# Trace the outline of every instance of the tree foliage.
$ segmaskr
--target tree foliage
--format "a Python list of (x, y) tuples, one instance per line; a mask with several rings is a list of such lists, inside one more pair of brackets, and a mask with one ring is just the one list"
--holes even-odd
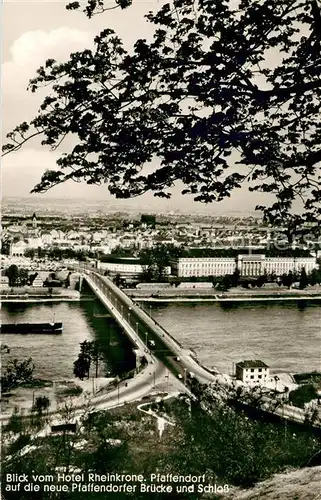
[(305, 384), (300, 386), (296, 389), (290, 392), (289, 396), (289, 400), (296, 406), (303, 408), (305, 404), (318, 397), (318, 392), (314, 384)]
[(95, 377), (98, 378), (99, 362), (104, 358), (99, 345), (96, 341), (89, 341), (85, 340), (84, 342), (80, 343), (80, 352), (77, 359), (74, 363), (74, 367), (73, 372), (76, 377), (82, 380), (86, 377), (89, 378), (90, 374), (90, 369), (93, 362), (95, 369)]
[(13, 287), (16, 286), (23, 286), (29, 283), (29, 273), (27, 269), (22, 268), (18, 268), (18, 266), (14, 264), (12, 264), (6, 269), (4, 273), (9, 279), (9, 286)]
[(165, 280), (166, 274), (166, 267), (170, 265), (171, 259), (177, 258), (183, 256), (183, 251), (180, 247), (176, 247), (172, 244), (158, 244), (151, 248), (146, 248), (141, 250), (139, 256), (139, 261), (143, 268), (142, 278), (148, 282), (153, 281), (157, 281), (161, 282)]
[[(75, 145), (62, 154), (57, 162), (58, 168), (45, 173), (33, 191), (42, 192), (69, 179), (95, 184), (106, 182), (112, 194), (120, 198), (134, 197), (151, 190), (155, 196), (169, 198), (172, 186), (179, 180), (184, 184), (182, 194), (191, 194), (196, 201), (208, 203), (225, 199), (245, 183), (249, 190), (271, 194), (271, 204), (256, 207), (262, 210), (267, 221), (275, 225), (286, 223), (291, 233), (307, 222), (317, 233), (319, 226), (321, 190), (319, 169), (321, 158), (320, 137), (321, 56), (320, 52), (321, 18), (318, 0), (240, 0), (174, 0), (147, 16), (154, 29), (152, 41), (138, 39), (130, 53), (126, 51), (121, 40), (109, 27), (96, 36), (94, 49), (71, 54), (64, 64), (49, 58), (30, 82), (29, 89), (33, 92), (44, 86), (52, 87), (31, 123), (23, 122), (7, 135), (10, 142), (4, 146), (4, 153), (16, 151), (32, 137), (41, 136), (43, 145), (55, 150), (71, 135)], [(115, 4), (101, 0), (90, 0), (83, 10), (89, 18), (107, 9), (129, 7), (132, 0), (116, 0)], [(301, 200), (303, 209), (294, 214), (292, 205), (295, 200)], [(80, 2), (73, 2), (68, 9), (80, 9)], [(146, 168), (153, 159), (154, 169)]]
[(304, 289), (308, 286), (309, 282), (309, 279), (306, 272), (305, 268), (304, 267), (301, 269), (300, 276), (299, 285), (300, 289)]
[(9, 286), (15, 286), (17, 281), (18, 281), (19, 275), (19, 269), (17, 265), (13, 264), (12, 264), (5, 270), (5, 274), (9, 279)]
[(192, 400), (188, 400), (185, 408), (178, 406), (174, 407), (174, 415), (180, 423), (180, 427), (176, 434), (175, 451), (168, 458), (168, 462), (181, 474), (190, 469), (201, 474), (203, 469), (207, 471), (207, 477), (213, 481), (222, 482), (248, 487), (289, 465), (298, 466), (307, 461), (314, 451), (319, 449), (320, 441), (307, 433), (301, 432), (296, 435), (289, 430), (289, 438), (285, 435), (283, 424), (273, 424), (257, 413), (256, 418), (251, 418), (237, 407), (237, 401), (248, 401), (253, 408), (261, 408), (263, 392), (258, 387), (249, 392), (242, 389), (224, 388), (218, 384), (208, 387), (196, 384), (193, 393), (196, 397)]
[(16, 358), (11, 359), (8, 363), (1, 378), (1, 383), (3, 393), (25, 383), (31, 382), (33, 378), (33, 374), (35, 369), (32, 358), (31, 357), (24, 360), (20, 360)]
[[(290, 466), (298, 467), (307, 463), (316, 456), (320, 448), (320, 439), (304, 428), (300, 431), (289, 422), (286, 427), (262, 420), (249, 418), (244, 412), (234, 410), (231, 400), (240, 399), (242, 390), (237, 393), (221, 386), (207, 387), (195, 382), (193, 390), (195, 399), (191, 400), (186, 396), (162, 400), (150, 406), (157, 414), (169, 416), (175, 426), (166, 426), (162, 439), (159, 442), (157, 427), (151, 417), (125, 405), (121, 411), (97, 411), (93, 408), (88, 408), (81, 417), (78, 410), (67, 405), (60, 417), (65, 423), (79, 421), (74, 433), (64, 431), (54, 434), (39, 437), (35, 436), (29, 420), (20, 418), (15, 413), (4, 430), (3, 449), (3, 469), (4, 487), (8, 484), (9, 474), (52, 474), (56, 477), (57, 470), (70, 473), (76, 470), (80, 473), (95, 472), (102, 474), (109, 472), (119, 472), (127, 474), (144, 474), (147, 479), (151, 473), (171, 473), (175, 475), (200, 475), (205, 473), (208, 483), (248, 486)], [(86, 500), (97, 498), (97, 493), (83, 492), (45, 492), (41, 489), (36, 499)], [(175, 490), (171, 495), (152, 493), (152, 499), (181, 498), (195, 500), (205, 496), (196, 492), (180, 495)], [(22, 493), (9, 490), (5, 500), (35, 499), (34, 491)], [(132, 495), (117, 493), (114, 497), (120, 500), (127, 498), (143, 499), (147, 496), (134, 491)], [(257, 401), (261, 391), (254, 391), (249, 401)], [(21, 440), (14, 440), (15, 450), (13, 454), (10, 444), (17, 433)], [(24, 448), (33, 434), (33, 449)]]

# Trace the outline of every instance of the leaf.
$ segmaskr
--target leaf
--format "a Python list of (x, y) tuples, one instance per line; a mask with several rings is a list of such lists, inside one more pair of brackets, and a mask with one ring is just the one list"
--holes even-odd
[[(321, 60), (316, 3), (305, 0), (282, 2), (275, 0), (250, 1), (246, 0), (233, 4), (227, 0), (209, 1), (175, 0), (156, 9), (146, 17), (155, 29), (154, 36), (147, 40), (137, 37), (133, 51), (128, 52), (114, 31), (108, 28), (95, 36), (94, 48), (72, 53), (67, 61), (61, 63), (48, 59), (28, 85), (32, 93), (45, 86), (48, 92), (33, 120), (15, 128), (8, 136), (8, 144), (3, 146), (4, 155), (16, 151), (35, 135), (41, 136), (42, 146), (58, 151), (63, 142), (65, 149), (57, 162), (57, 170), (45, 175), (33, 190), (41, 192), (69, 179), (94, 184), (104, 182), (115, 197), (129, 198), (150, 191), (157, 197), (168, 198), (173, 185), (178, 181), (183, 183), (182, 193), (192, 194), (196, 202), (209, 203), (226, 199), (242, 185), (247, 185), (249, 192), (270, 192), (272, 201), (260, 209), (268, 222), (278, 225), (283, 215), (284, 221), (292, 220), (296, 199), (303, 203), (306, 213), (298, 214), (301, 224), (312, 223), (316, 232), (319, 215), (320, 193), (319, 163), (321, 159)], [(125, 9), (133, 3), (129, 0), (90, 0), (84, 3), (74, 2), (67, 6), (68, 10), (81, 9), (89, 18), (114, 8)], [(153, 159), (157, 159), (157, 166), (152, 174), (145, 174), (145, 169)], [(271, 64), (268, 54), (278, 52), (281, 56)]]

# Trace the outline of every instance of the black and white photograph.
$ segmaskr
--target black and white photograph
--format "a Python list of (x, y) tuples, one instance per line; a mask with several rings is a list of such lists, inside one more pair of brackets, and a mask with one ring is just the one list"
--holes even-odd
[(0, 299), (1, 305), (1, 500), (321, 500), (321, 0), (3, 0), (1, 7), (2, 41), (1, 91), (2, 113)]

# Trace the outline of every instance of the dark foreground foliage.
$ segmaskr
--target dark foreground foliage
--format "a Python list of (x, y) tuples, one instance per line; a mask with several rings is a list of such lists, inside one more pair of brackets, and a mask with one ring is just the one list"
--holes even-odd
[[(135, 197), (149, 191), (160, 197), (170, 198), (174, 183), (183, 183), (182, 194), (189, 194), (197, 201), (208, 203), (225, 199), (244, 184), (251, 191), (268, 193), (270, 202), (259, 207), (264, 213), (266, 220), (276, 226), (285, 225), (289, 237), (305, 224), (311, 233), (320, 233), (320, 183), (319, 168), (321, 157), (320, 141), (321, 65), (320, 42), (321, 24), (320, 3), (316, 0), (243, 0), (236, 2), (229, 0), (176, 0), (163, 5), (147, 16), (154, 34), (151, 40), (137, 39), (131, 52), (125, 50), (122, 40), (108, 27), (96, 36), (94, 48), (71, 54), (70, 59), (62, 63), (51, 59), (47, 60), (30, 83), (30, 90), (34, 92), (43, 87), (50, 89), (34, 119), (19, 125), (8, 135), (9, 143), (4, 146), (4, 154), (18, 150), (30, 139), (39, 137), (42, 145), (55, 150), (64, 144), (64, 152), (57, 161), (58, 168), (45, 173), (34, 191), (41, 192), (69, 179), (95, 184), (107, 183), (112, 194), (121, 198)], [(134, 8), (131, 0), (90, 0), (86, 2), (72, 2), (70, 9), (81, 8), (89, 18), (111, 8)], [(298, 201), (296, 213), (292, 213), (293, 201)]]
[[(138, 411), (136, 405), (130, 405), (106, 412), (87, 413), (79, 429), (74, 433), (67, 432), (31, 439), (32, 434), (39, 428), (39, 422), (32, 428), (24, 422), (18, 422), (16, 414), (11, 423), (4, 429), (3, 442), (9, 437), (19, 437), (14, 443), (3, 447), (3, 491), (5, 500), (30, 500), (35, 498), (35, 492), (24, 492), (6, 491), (6, 473), (51, 474), (66, 467), (69, 472), (79, 470), (85, 473), (89, 471), (105, 474), (111, 472), (134, 474), (144, 474), (148, 481), (151, 473), (186, 475), (206, 475), (206, 481), (210, 483), (234, 485), (248, 487), (290, 466), (299, 467), (307, 464), (320, 451), (320, 440), (307, 431), (293, 429), (290, 424), (275, 425), (261, 419), (252, 420), (245, 414), (230, 407), (210, 394), (203, 395), (199, 391), (199, 398), (194, 401), (185, 399), (162, 401), (152, 405), (153, 411), (167, 416), (176, 426), (166, 426), (163, 436), (159, 438), (155, 419)], [(166, 494), (154, 493), (149, 496), (144, 493), (118, 493), (64, 492), (46, 493), (39, 491), (36, 499), (77, 500), (81, 499), (108, 498), (162, 499), (167, 498), (197, 499), (203, 498), (201, 493)], [(73, 410), (66, 407), (65, 418), (70, 421), (73, 417)], [(32, 445), (33, 449), (26, 453), (26, 444)], [(22, 457), (18, 451), (25, 450)], [(214, 494), (210, 498), (216, 498)]]

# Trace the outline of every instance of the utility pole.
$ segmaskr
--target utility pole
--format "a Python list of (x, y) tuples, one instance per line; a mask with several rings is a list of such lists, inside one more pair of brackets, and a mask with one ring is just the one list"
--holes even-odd
[(284, 425), (284, 440), (286, 444), (287, 438), (287, 418), (289, 417), (285, 416), (284, 419), (285, 424)]
[(186, 386), (187, 371), (187, 369), (185, 366), (184, 371), (184, 385)]
[(167, 368), (167, 374), (165, 376), (167, 379), (167, 392), (169, 392), (169, 371)]

